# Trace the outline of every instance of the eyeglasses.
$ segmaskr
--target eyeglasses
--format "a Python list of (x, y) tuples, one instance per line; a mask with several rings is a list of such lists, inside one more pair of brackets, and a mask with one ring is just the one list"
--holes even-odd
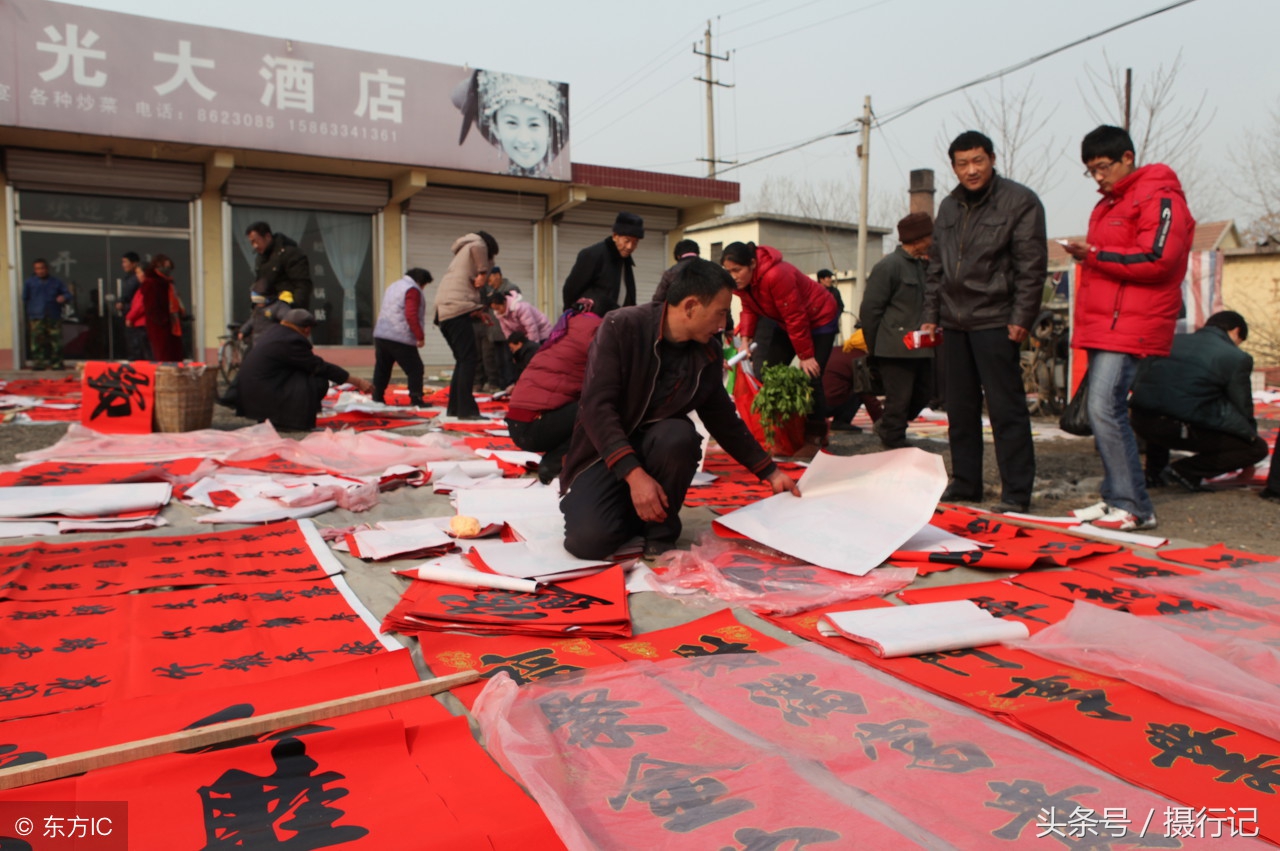
[(1083, 173), (1086, 178), (1095, 178), (1107, 172), (1117, 164), (1114, 160), (1110, 162), (1102, 163), (1091, 167), (1087, 167)]

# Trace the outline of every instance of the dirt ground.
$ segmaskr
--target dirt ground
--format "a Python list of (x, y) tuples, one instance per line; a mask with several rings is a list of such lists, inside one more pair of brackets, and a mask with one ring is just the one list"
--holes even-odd
[[(1163, 488), (1151, 491), (1159, 520), (1158, 534), (1174, 540), (1204, 544), (1224, 543), (1234, 548), (1280, 556), (1280, 505), (1260, 499), (1255, 490), (1243, 489), (1194, 494), (1171, 488)], [(1030, 513), (1046, 516), (1061, 516), (1076, 508), (1096, 502), (1103, 469), (1090, 439), (1036, 440), (1036, 489)], [(67, 428), (64, 424), (0, 426), (0, 465), (14, 463), (16, 454), (46, 447), (60, 439)], [(869, 432), (860, 433), (833, 433), (829, 451), (842, 456), (880, 451), (879, 440)], [(985, 452), (986, 495), (990, 503), (998, 501), (999, 482), (992, 448), (988, 443)], [(233, 429), (252, 424), (220, 407), (215, 412), (214, 428)], [(941, 455), (949, 465), (949, 451), (945, 440), (926, 439), (912, 441), (921, 448)], [(1052, 425), (1052, 420), (1037, 421), (1042, 426)], [(1260, 427), (1269, 427), (1275, 423), (1259, 422)]]

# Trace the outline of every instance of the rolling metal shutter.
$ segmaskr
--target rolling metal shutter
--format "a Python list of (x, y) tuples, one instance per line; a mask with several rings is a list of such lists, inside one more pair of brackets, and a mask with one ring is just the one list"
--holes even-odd
[(203, 165), (196, 163), (183, 163), (17, 149), (6, 149), (5, 154), (5, 173), (9, 182), (19, 189), (68, 192), (187, 201), (199, 197), (203, 190)]
[(446, 187), (429, 187), (410, 200), (407, 218), (407, 254), (409, 267), (423, 267), (431, 272), (436, 282), (426, 287), (427, 317), (426, 342), (422, 354), (429, 372), (434, 368), (451, 367), (454, 362), (452, 354), (438, 328), (431, 324), (436, 287), (453, 258), (451, 246), (458, 237), (479, 230), (487, 231), (498, 241), (499, 253), (495, 261), (507, 279), (519, 286), (525, 299), (535, 304), (539, 301), (536, 289), (534, 222), (542, 216), (545, 209), (545, 197), (465, 190)]
[(387, 181), (302, 173), (244, 169), (236, 169), (231, 172), (224, 189), (224, 196), (229, 203), (251, 206), (336, 211), (374, 214), (382, 210), (389, 202), (390, 187)]

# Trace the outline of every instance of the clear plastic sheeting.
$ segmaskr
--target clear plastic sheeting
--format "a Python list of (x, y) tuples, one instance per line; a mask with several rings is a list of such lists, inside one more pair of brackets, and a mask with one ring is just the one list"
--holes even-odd
[(1208, 604), (1238, 615), (1280, 624), (1280, 560), (1232, 568), (1189, 577), (1153, 577), (1125, 581), (1143, 589), (1187, 598), (1200, 603)]
[[(1164, 618), (1138, 616), (1077, 601), (1067, 617), (1025, 641), (1007, 643), (1050, 660), (1123, 680), (1146, 689), (1176, 703), (1214, 715), (1275, 739), (1280, 739), (1280, 687), (1277, 683), (1274, 653), (1243, 654), (1239, 640), (1208, 632), (1196, 633), (1185, 625), (1174, 630), (1164, 625)], [(1255, 660), (1263, 664), (1258, 672), (1246, 666)]]
[(1064, 846), (1114, 849), (1256, 847), (1257, 816), (1204, 837), (1171, 833), (1179, 806), (1081, 764), (1025, 736), (818, 647), (790, 647), (768, 652), (612, 665), (517, 687), (505, 672), (492, 677), (472, 708), (496, 760), (530, 790), (570, 849), (879, 848), (1039, 848)]
[(705, 532), (689, 551), (674, 550), (664, 556), (647, 580), (651, 589), (671, 597), (684, 597), (700, 591), (720, 600), (746, 607), (758, 613), (790, 615), (825, 606), (893, 593), (908, 586), (916, 576), (915, 568), (879, 568), (859, 577), (818, 567), (784, 555), (733, 542)]

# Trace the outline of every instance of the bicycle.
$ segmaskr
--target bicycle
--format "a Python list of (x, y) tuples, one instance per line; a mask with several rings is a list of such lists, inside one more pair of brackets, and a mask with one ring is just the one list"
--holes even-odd
[(220, 378), (225, 386), (229, 386), (234, 381), (248, 347), (248, 342), (239, 336), (240, 324), (231, 324), (226, 327), (229, 333), (218, 337), (221, 342), (218, 354), (218, 369)]

